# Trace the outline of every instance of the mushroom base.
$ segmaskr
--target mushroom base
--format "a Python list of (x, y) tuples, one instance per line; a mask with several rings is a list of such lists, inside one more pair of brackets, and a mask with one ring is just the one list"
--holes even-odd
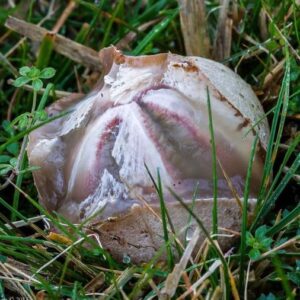
[[(137, 264), (150, 261), (158, 252), (161, 249), (158, 261), (166, 261), (166, 252), (164, 248), (163, 226), (160, 217), (160, 208), (134, 205), (127, 214), (110, 218), (104, 221), (91, 224), (91, 230), (98, 234), (103, 247), (118, 261), (122, 261), (125, 256), (129, 256), (132, 263)], [(242, 212), (235, 199), (218, 199), (218, 218), (219, 232), (223, 234), (232, 235), (219, 237), (218, 242), (222, 250), (225, 251), (229, 249), (237, 238), (240, 231), (242, 216)], [(189, 240), (193, 233), (197, 225), (196, 220), (190, 218), (189, 213), (182, 207), (180, 203), (167, 204), (167, 210), (175, 230), (176, 236), (184, 245), (185, 239)], [(194, 212), (202, 222), (206, 228), (210, 233), (212, 226), (212, 215), (213, 199), (198, 199), (194, 205)], [(256, 203), (256, 199), (249, 199), (249, 205), (248, 210), (250, 219)], [(199, 239), (194, 251), (197, 252), (205, 239), (204, 233), (201, 230)], [(178, 252), (174, 248), (174, 256)], [(238, 234), (231, 234), (235, 231)], [(226, 228), (232, 232), (226, 231)]]

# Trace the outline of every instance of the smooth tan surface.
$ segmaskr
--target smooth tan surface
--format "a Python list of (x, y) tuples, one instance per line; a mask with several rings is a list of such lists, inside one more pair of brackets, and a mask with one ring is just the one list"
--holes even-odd
[[(154, 208), (144, 207), (135, 205), (128, 214), (119, 217), (111, 218), (106, 221), (97, 223), (92, 225), (92, 230), (98, 234), (103, 247), (118, 261), (122, 261), (124, 256), (129, 256), (133, 263), (147, 262), (156, 255), (157, 251), (164, 246), (163, 229), (161, 221), (158, 216), (160, 211), (158, 207)], [(228, 229), (232, 231), (240, 232), (241, 220), (241, 211), (235, 199), (219, 199), (218, 206), (218, 214), (220, 234), (230, 234), (223, 229)], [(184, 242), (187, 229), (188, 231), (187, 237), (191, 236), (194, 230), (198, 225), (194, 219), (189, 223), (189, 214), (179, 203), (168, 205), (168, 211), (177, 236), (183, 244)], [(212, 198), (203, 200), (197, 200), (193, 210), (206, 228), (210, 233), (212, 222), (211, 214), (213, 202)], [(222, 237), (217, 240), (224, 251), (228, 250), (239, 235), (232, 237)], [(202, 231), (195, 251), (197, 251), (206, 238)], [(249, 215), (253, 211), (256, 200), (252, 199), (249, 202)], [(165, 250), (158, 260), (165, 260), (166, 256)], [(176, 253), (176, 250), (172, 252)]]

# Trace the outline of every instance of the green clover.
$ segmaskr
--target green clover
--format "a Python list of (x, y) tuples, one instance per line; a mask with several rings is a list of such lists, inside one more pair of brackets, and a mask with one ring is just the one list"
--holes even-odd
[(30, 82), (32, 82), (31, 84), (34, 90), (34, 91), (38, 91), (42, 89), (43, 85), (43, 81), (40, 79), (47, 79), (52, 78), (55, 74), (56, 72), (54, 68), (48, 67), (41, 70), (35, 67), (31, 67), (25, 66), (19, 69), (19, 73), (21, 76), (16, 79), (13, 84), (16, 87), (21, 87)]
[(251, 249), (248, 254), (251, 259), (255, 260), (261, 256), (261, 252), (263, 252), (269, 250), (271, 245), (273, 241), (272, 239), (266, 236), (267, 230), (267, 226), (263, 225), (256, 230), (254, 236), (249, 232), (246, 233), (246, 243)]

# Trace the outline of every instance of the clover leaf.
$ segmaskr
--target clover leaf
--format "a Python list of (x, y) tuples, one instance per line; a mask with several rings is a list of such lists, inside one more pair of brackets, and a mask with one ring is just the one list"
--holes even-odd
[(54, 69), (50, 67), (46, 67), (48, 68), (44, 68), (41, 72), (39, 77), (43, 79), (47, 79), (52, 78), (55, 74), (56, 73), (55, 69)]
[(47, 79), (52, 78), (55, 74), (56, 72), (54, 68), (48, 67), (41, 70), (33, 66), (34, 67), (23, 66), (25, 67), (23, 67), (19, 69), (19, 73), (21, 76), (16, 79), (13, 84), (16, 87), (21, 87), (30, 82), (34, 91), (36, 92), (42, 89), (43, 85), (43, 81), (40, 79)]
[(254, 260), (258, 259), (261, 255), (262, 252), (269, 250), (271, 245), (273, 242), (272, 238), (270, 238), (266, 236), (267, 232), (267, 227), (268, 226), (265, 225), (261, 226), (255, 231), (255, 235), (254, 236), (249, 232), (246, 233), (246, 243), (251, 249), (248, 254), (249, 258), (253, 260)]

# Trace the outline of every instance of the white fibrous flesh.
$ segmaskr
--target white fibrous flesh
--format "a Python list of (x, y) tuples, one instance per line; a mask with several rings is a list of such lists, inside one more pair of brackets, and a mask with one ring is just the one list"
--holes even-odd
[[(226, 67), (206, 59), (194, 57), (186, 57), (170, 54), (161, 54), (152, 56), (132, 57), (124, 56), (114, 48), (104, 49), (100, 55), (107, 71), (101, 84), (90, 94), (82, 99), (62, 99), (48, 108), (49, 115), (55, 115), (64, 111), (70, 112), (66, 115), (30, 133), (30, 141), (28, 152), (31, 165), (40, 167), (34, 173), (34, 177), (41, 201), (48, 210), (56, 211), (74, 222), (79, 222), (95, 214), (98, 220), (123, 213), (136, 204), (159, 205), (154, 185), (145, 166), (156, 180), (159, 173), (163, 188), (165, 200), (170, 204), (174, 200), (169, 191), (169, 187), (184, 199), (191, 200), (195, 191), (200, 199), (212, 198), (213, 184), (211, 134), (209, 127), (209, 116), (207, 107), (208, 93), (211, 105), (217, 158), (218, 194), (219, 198), (232, 198), (234, 188), (239, 196), (243, 195), (246, 174), (252, 144), (256, 135), (260, 138), (254, 160), (250, 196), (256, 197), (262, 175), (263, 159), (268, 137), (268, 128), (263, 116), (263, 111), (253, 91), (242, 79)], [(232, 185), (228, 184), (228, 178)]]

